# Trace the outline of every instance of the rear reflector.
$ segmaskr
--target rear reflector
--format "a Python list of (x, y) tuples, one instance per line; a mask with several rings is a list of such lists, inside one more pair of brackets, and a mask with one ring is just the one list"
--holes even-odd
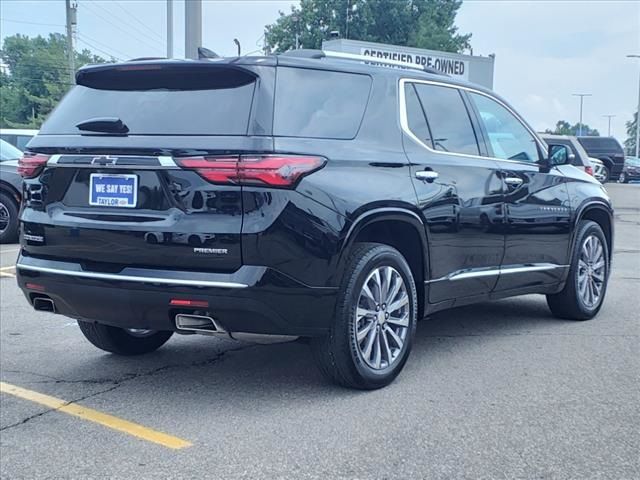
[(209, 304), (207, 301), (192, 300), (184, 299), (173, 299), (170, 301), (170, 305), (173, 306), (201, 308), (208, 308)]
[(585, 166), (585, 172), (590, 175), (593, 176), (593, 168), (590, 166)]
[(43, 285), (32, 283), (26, 283), (25, 285), (27, 289), (41, 291), (45, 291), (45, 287)]
[(49, 157), (48, 155), (38, 154), (32, 154), (27, 152), (23, 156), (19, 161), (17, 170), (20, 175), (24, 178), (32, 178), (37, 176), (41, 171), (46, 164)]
[(240, 156), (200, 157), (177, 158), (176, 160), (181, 167), (196, 170), (203, 178), (213, 183), (243, 185), (250, 185), (289, 188), (294, 186), (301, 177), (319, 169), (325, 164), (326, 160), (322, 157), (299, 155), (244, 155)]

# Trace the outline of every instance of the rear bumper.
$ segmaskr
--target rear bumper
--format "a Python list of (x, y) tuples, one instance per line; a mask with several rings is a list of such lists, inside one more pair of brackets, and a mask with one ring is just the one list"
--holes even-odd
[[(275, 270), (261, 266), (244, 266), (235, 272), (227, 274), (185, 271), (127, 268), (117, 273), (85, 271), (76, 263), (56, 261), (21, 255), (16, 265), (18, 284), (31, 304), (34, 297), (49, 297), (54, 301), (56, 312), (74, 318), (102, 323), (118, 327), (160, 330), (176, 330), (174, 317), (178, 313), (201, 312), (216, 319), (227, 331), (267, 334), (310, 336), (320, 335), (329, 330), (335, 306), (336, 289), (307, 286)], [(208, 307), (189, 308), (172, 306), (171, 301), (176, 299), (207, 302)]]

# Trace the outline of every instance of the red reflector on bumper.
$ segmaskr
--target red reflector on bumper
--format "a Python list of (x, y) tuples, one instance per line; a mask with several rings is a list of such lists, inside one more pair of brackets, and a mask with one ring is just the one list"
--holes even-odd
[(40, 291), (45, 291), (45, 287), (42, 285), (37, 284), (33, 283), (26, 283), (25, 285), (28, 289)]
[(204, 308), (208, 308), (209, 305), (207, 301), (192, 300), (182, 299), (173, 299), (169, 302), (171, 306), (192, 307)]

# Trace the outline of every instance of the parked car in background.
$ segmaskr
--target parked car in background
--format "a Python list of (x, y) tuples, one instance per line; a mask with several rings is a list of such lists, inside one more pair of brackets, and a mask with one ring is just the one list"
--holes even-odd
[(625, 157), (623, 148), (615, 138), (611, 137), (587, 136), (576, 137), (586, 151), (589, 157), (599, 158), (603, 163), (605, 168), (603, 175), (605, 176), (605, 182), (613, 179), (618, 179), (623, 169)]
[(22, 184), (22, 178), (18, 171), (18, 162), (23, 153), (18, 149), (4, 140), (0, 140), (0, 243), (12, 243), (17, 241), (18, 227), (18, 215), (20, 207)]
[(567, 146), (570, 150), (570, 160), (571, 164), (593, 176), (594, 172), (593, 166), (589, 158), (589, 156), (582, 146), (574, 136), (546, 134), (540, 134), (547, 144), (558, 144)]
[(589, 156), (589, 160), (593, 168), (593, 175), (600, 183), (605, 183), (606, 179), (606, 175), (604, 163), (600, 160), (596, 158), (590, 157)]
[(618, 181), (621, 183), (628, 183), (629, 181), (633, 181), (640, 180), (640, 158), (633, 156), (628, 156), (625, 160), (623, 170), (620, 174)]
[(38, 130), (32, 129), (0, 129), (0, 139), (14, 146), (23, 152), (25, 150), (28, 143), (38, 132)]
[(47, 120), (22, 159), (25, 197), (21, 217), (21, 251), (16, 266), (18, 283), (33, 308), (77, 318), (81, 333), (98, 348), (121, 355), (144, 354), (160, 348), (174, 333), (216, 335), (240, 339), (279, 340), (305, 336), (324, 375), (340, 384), (363, 389), (383, 388), (400, 373), (410, 353), (418, 319), (450, 307), (523, 294), (545, 294), (552, 314), (563, 319), (588, 320), (598, 313), (605, 297), (613, 242), (613, 210), (606, 191), (595, 179), (569, 164), (569, 147), (544, 142), (504, 99), (487, 89), (406, 63), (403, 69), (367, 64), (370, 57), (331, 58), (332, 52), (298, 50), (288, 55), (193, 61), (153, 60), (82, 67), (75, 84)]

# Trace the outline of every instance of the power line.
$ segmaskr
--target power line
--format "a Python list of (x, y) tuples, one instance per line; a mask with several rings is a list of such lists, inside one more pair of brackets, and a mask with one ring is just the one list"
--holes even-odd
[(83, 33), (78, 32), (78, 37), (81, 37), (89, 40), (94, 43), (95, 43), (104, 48), (106, 48), (126, 58), (133, 58), (134, 56), (127, 53), (125, 53), (114, 48), (99, 41), (94, 38), (87, 35)]
[(27, 21), (17, 20), (5, 18), (1, 18), (0, 20), (9, 22), (13, 23), (28, 24), (33, 25), (50, 26), (61, 27), (65, 27), (65, 25), (59, 24), (44, 23)]
[(115, 0), (113, 0), (112, 3), (119, 7), (127, 16), (127, 18), (130, 18), (134, 20), (140, 25), (153, 35), (155, 35), (160, 41), (164, 43), (164, 38), (151, 28), (150, 27), (146, 25), (137, 18), (129, 13), (122, 5), (119, 1)]
[(122, 59), (116, 56), (111, 53), (101, 49), (92, 44), (79, 35), (78, 36), (78, 41), (83, 43), (87, 45), (88, 47), (92, 48), (97, 51), (104, 54), (117, 60), (122, 61)]
[[(99, 18), (108, 23), (127, 35), (136, 37), (132, 33), (136, 31), (126, 30), (119, 25), (108, 19), (95, 10), (93, 10), (94, 5), (90, 5), (87, 3), (83, 3), (79, 5), (85, 8), (88, 8), (90, 12)], [(159, 47), (152, 45), (148, 43), (139, 36), (135, 38), (140, 42), (145, 44), (154, 50)]]

